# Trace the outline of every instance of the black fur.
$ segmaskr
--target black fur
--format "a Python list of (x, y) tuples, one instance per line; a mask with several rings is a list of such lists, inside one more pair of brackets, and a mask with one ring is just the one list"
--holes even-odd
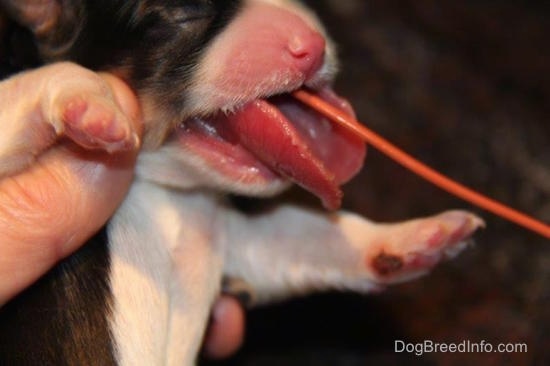
[(7, 53), (13, 57), (11, 68), (32, 67), (55, 61), (73, 61), (92, 70), (118, 70), (120, 74), (139, 94), (144, 92), (156, 99), (163, 108), (182, 110), (185, 104), (185, 96), (192, 70), (209, 41), (228, 23), (241, 6), (241, 0), (71, 0), (60, 0), (63, 4), (63, 11), (54, 29), (39, 37), (33, 37), (26, 28), (12, 23), (5, 43), (11, 46)]
[(60, 263), (43, 277), (13, 300), (0, 309), (0, 365), (114, 365), (115, 361), (107, 320), (110, 310), (111, 299), (108, 278), (110, 263), (105, 231), (102, 230), (77, 252)]

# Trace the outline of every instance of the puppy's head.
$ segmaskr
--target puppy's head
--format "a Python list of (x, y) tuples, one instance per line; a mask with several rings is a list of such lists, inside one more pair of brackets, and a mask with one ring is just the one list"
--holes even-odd
[(293, 0), (133, 0), (47, 0), (38, 2), (30, 0), (1, 0), (12, 16), (35, 36), (38, 53), (43, 61), (71, 60), (93, 69), (113, 71), (128, 81), (139, 94), (145, 114), (145, 148), (154, 151), (142, 154), (138, 172), (143, 177), (182, 188), (208, 186), (243, 194), (266, 195), (276, 193), (291, 180), (319, 196), (327, 208), (337, 208), (341, 195), (339, 185), (355, 174), (361, 166), (365, 150), (363, 143), (292, 100), (287, 93), (307, 87), (338, 107), (350, 110), (349, 106), (329, 89), (336, 67), (333, 47), (315, 15)]

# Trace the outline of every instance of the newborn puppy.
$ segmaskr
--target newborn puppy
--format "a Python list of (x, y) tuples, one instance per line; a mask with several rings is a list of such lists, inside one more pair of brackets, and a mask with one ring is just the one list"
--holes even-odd
[(254, 216), (241, 213), (224, 198), (229, 194), (263, 197), (272, 196), (295, 183), (319, 197), (326, 209), (337, 210), (341, 199), (340, 186), (360, 170), (366, 149), (362, 142), (291, 99), (287, 93), (306, 87), (332, 104), (351, 113), (351, 107), (329, 88), (337, 68), (333, 47), (315, 16), (296, 1), (280, 0), (173, 1), (165, 0), (1, 0), (2, 9), (13, 21), (6, 26), (5, 53), (11, 57), (10, 69), (43, 67), (18, 74), (0, 83), (0, 118), (4, 130), (0, 138), (0, 176), (5, 177), (29, 166), (40, 152), (50, 147), (58, 136), (66, 136), (83, 147), (114, 151), (139, 143), (95, 74), (81, 67), (112, 72), (126, 80), (137, 93), (143, 107), (145, 132), (135, 180), (127, 197), (107, 227), (35, 285), (0, 310), (0, 363), (5, 364), (192, 365), (199, 349), (213, 299), (219, 294), (223, 277), (230, 279), (228, 288), (247, 289), (255, 305), (317, 290), (334, 288), (366, 292), (423, 275), (443, 258), (453, 256), (465, 247), (467, 239), (483, 222), (467, 212), (451, 211), (433, 217), (392, 224), (377, 224), (351, 213), (314, 211), (287, 203)]

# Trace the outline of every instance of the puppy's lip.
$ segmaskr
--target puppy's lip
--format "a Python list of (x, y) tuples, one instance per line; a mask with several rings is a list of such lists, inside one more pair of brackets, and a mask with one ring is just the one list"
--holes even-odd
[(264, 164), (253, 154), (241, 145), (237, 139), (225, 133), (217, 121), (222, 121), (218, 118), (212, 117), (207, 118), (201, 117), (194, 117), (179, 125), (176, 135), (179, 143), (183, 148), (183, 153), (191, 153), (200, 157), (204, 164), (230, 180), (253, 186), (267, 186), (274, 182), (281, 179), (277, 174)]

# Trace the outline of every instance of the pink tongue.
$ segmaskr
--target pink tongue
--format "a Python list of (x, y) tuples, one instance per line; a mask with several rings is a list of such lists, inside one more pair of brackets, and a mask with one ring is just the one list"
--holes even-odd
[(342, 192), (338, 186), (351, 178), (361, 168), (366, 149), (365, 144), (359, 139), (327, 121), (320, 116), (289, 99), (275, 100), (276, 106), (264, 100), (258, 100), (251, 102), (235, 113), (229, 115), (221, 125), (224, 135), (228, 134), (236, 137), (243, 146), (271, 169), (288, 178), (319, 197), (327, 209), (336, 209), (341, 205)]

